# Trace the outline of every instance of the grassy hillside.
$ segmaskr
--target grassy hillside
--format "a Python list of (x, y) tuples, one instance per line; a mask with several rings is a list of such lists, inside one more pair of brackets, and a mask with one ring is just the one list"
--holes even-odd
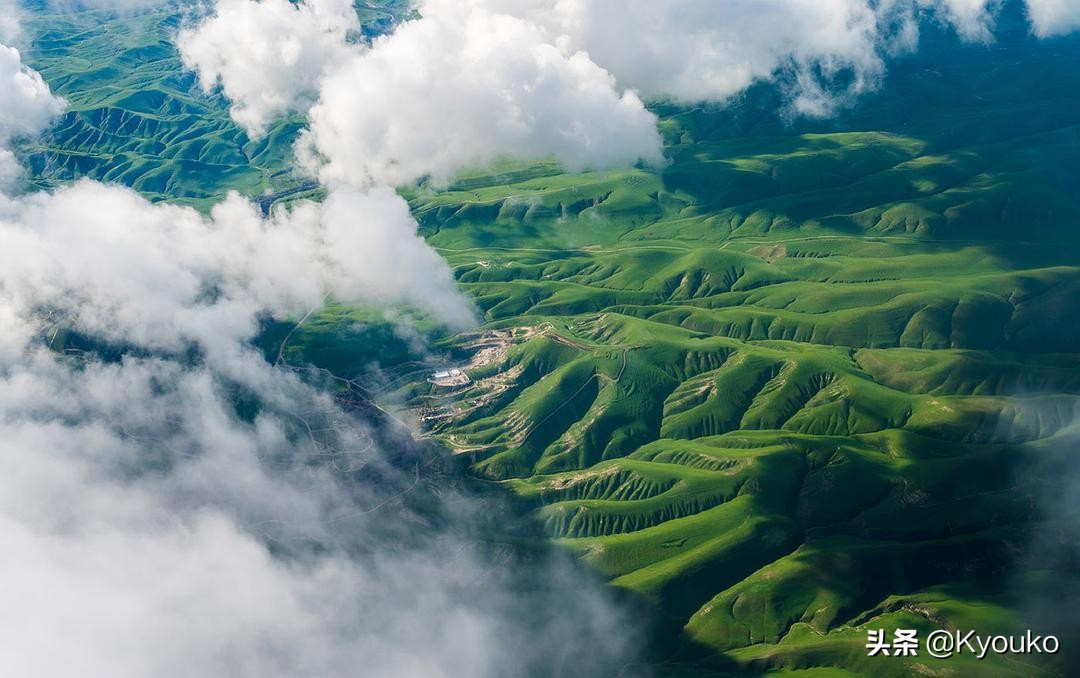
[[(946, 36), (930, 34), (925, 54), (897, 64), (884, 90), (838, 120), (786, 123), (769, 114), (771, 92), (756, 91), (735, 107), (686, 110), (660, 106), (670, 165), (571, 177), (543, 164), (469, 175), (445, 192), (411, 191), (414, 210), (491, 329), (513, 329), (508, 339), (473, 335), (444, 341), (449, 361), (469, 368), (472, 384), (451, 389), (418, 381), (400, 393), (434, 435), (459, 453), (475, 473), (503, 484), (530, 505), (550, 536), (611, 580), (650, 599), (685, 635), (671, 663), (732, 673), (822, 668), (895, 675), (942, 670), (999, 675), (1056, 674), (1071, 657), (880, 661), (865, 657), (866, 628), (974, 628), (993, 633), (1038, 624), (1046, 578), (1075, 577), (1074, 503), (1061, 504), (1062, 478), (1071, 472), (1080, 404), (1080, 246), (1080, 161), (1080, 45), (1075, 39), (1039, 43), (1008, 31), (996, 47), (958, 47)], [(1076, 631), (1076, 615), (1051, 626)], [(1057, 538), (1050, 557), (1043, 549), (1048, 533)], [(470, 357), (494, 340), (480, 361)]]
[[(412, 335), (370, 311), (334, 305), (296, 327), (270, 327), (262, 340), (268, 354), (294, 365), (310, 363), (383, 393), (381, 405), (416, 421), (478, 477), (515, 496), (547, 534), (619, 588), (651, 602), (676, 636), (664, 645), (660, 676), (798, 671), (803, 675), (904, 675), (949, 670), (954, 675), (1052, 675), (1065, 673), (1073, 656), (937, 660), (865, 657), (866, 628), (943, 628), (1003, 632), (1021, 628), (1073, 638), (1080, 625), (1053, 603), (1077, 581), (1075, 461), (1080, 382), (1080, 39), (1032, 40), (1013, 15), (995, 45), (961, 46), (928, 28), (922, 53), (895, 63), (881, 91), (831, 121), (783, 120), (775, 92), (762, 85), (729, 106), (657, 106), (670, 160), (664, 167), (569, 175), (550, 163), (506, 163), (464, 174), (446, 190), (402, 188), (429, 242), (447, 258), (484, 324), (456, 337), (420, 324), (436, 344), (430, 352)], [(289, 141), (302, 121), (282, 121), (265, 140), (251, 142), (228, 120), (222, 101), (196, 93), (167, 42), (178, 21), (164, 11), (136, 21), (40, 16), (31, 60), (72, 107), (44, 144), (27, 150), (41, 185), (87, 175), (132, 185), (153, 198), (205, 204), (232, 187), (254, 195), (306, 186), (288, 171)], [(431, 371), (462, 367), (470, 383), (448, 387), (427, 381)]]
[[(292, 172), (292, 144), (305, 121), (298, 116), (276, 122), (262, 138), (252, 139), (229, 118), (226, 101), (220, 96), (207, 96), (198, 89), (193, 74), (182, 69), (173, 41), (186, 19), (179, 3), (154, 4), (145, 9), (116, 11), (108, 8), (82, 8), (73, 13), (65, 4), (53, 5), (44, 1), (28, 3), (31, 10), (24, 22), (33, 39), (27, 50), (28, 62), (42, 74), (54, 92), (68, 101), (65, 114), (45, 138), (21, 149), (38, 186), (51, 186), (84, 176), (131, 186), (153, 200), (168, 200), (207, 208), (231, 190), (268, 201), (312, 189), (311, 181)], [(407, 9), (403, 0), (379, 0), (358, 8), (368, 36), (387, 30)]]

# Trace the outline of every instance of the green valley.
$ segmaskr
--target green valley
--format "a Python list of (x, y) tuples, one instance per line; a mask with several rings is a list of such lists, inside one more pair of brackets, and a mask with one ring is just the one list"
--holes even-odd
[[(459, 175), (451, 184), (400, 187), (428, 243), (451, 264), (459, 287), (477, 308), (478, 326), (457, 335), (421, 318), (426, 344), (395, 329), (395, 319), (335, 302), (298, 323), (273, 324), (261, 344), (290, 365), (311, 364), (371, 389), (378, 404), (440, 444), (481, 487), (510, 495), (546, 537), (656, 614), (658, 632), (648, 669), (658, 676), (794, 673), (798, 675), (1062, 675), (1080, 653), (1078, 616), (1062, 611), (1051, 585), (1078, 586), (1075, 483), (1080, 401), (1080, 43), (1073, 37), (1039, 42), (1007, 22), (996, 45), (958, 45), (943, 31), (928, 31), (925, 49), (892, 65), (881, 87), (831, 120), (788, 119), (770, 86), (760, 85), (726, 105), (653, 104), (665, 141), (666, 166), (569, 174), (552, 162), (509, 160)], [(169, 41), (180, 20), (166, 12), (86, 26), (87, 18), (38, 16), (29, 60), (70, 107), (48, 138), (22, 149), (41, 187), (85, 176), (126, 184), (151, 198), (206, 207), (230, 189), (280, 206), (319, 189), (291, 170), (292, 142), (305, 121), (295, 116), (254, 142), (230, 121), (224, 100), (199, 94)], [(867, 629), (968, 629), (1007, 634), (1050, 620), (1064, 651), (1045, 657), (866, 657)], [(431, 373), (459, 368), (467, 378), (443, 385)]]

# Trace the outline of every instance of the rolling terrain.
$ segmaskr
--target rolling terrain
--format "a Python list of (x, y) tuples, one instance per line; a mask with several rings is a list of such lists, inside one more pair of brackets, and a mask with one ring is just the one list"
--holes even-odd
[[(46, 2), (31, 2), (32, 11), (26, 19), (26, 32), (34, 36), (27, 55), (55, 93), (67, 101), (66, 111), (45, 140), (23, 148), (24, 161), (32, 168), (34, 182), (41, 187), (55, 186), (82, 177), (130, 186), (152, 200), (166, 200), (208, 209), (231, 189), (260, 200), (268, 207), (273, 200), (310, 193), (315, 183), (292, 172), (292, 144), (305, 122), (297, 116), (275, 122), (261, 139), (252, 140), (229, 118), (227, 101), (219, 96), (208, 97), (197, 88), (194, 75), (182, 69), (174, 42), (175, 35), (190, 17), (171, 3), (121, 13), (105, 8), (84, 8), (75, 13)], [(358, 8), (367, 33), (361, 40), (385, 30), (408, 11), (400, 0), (384, 0)]]
[[(464, 174), (449, 186), (402, 187), (427, 240), (449, 261), (482, 323), (458, 336), (421, 321), (430, 349), (367, 310), (333, 304), (298, 323), (271, 325), (262, 340), (268, 354), (290, 365), (312, 364), (378, 395), (379, 406), (419, 424), (487, 488), (506, 491), (544, 532), (620, 590), (651, 605), (663, 625), (656, 675), (801, 671), (804, 675), (899, 675), (943, 670), (940, 675), (1057, 675), (1071, 665), (1068, 651), (1051, 658), (867, 658), (866, 628), (941, 628), (1004, 632), (1029, 628), (1073, 638), (1080, 624), (1054, 601), (1076, 585), (1076, 449), (1080, 394), (1080, 40), (1032, 41), (1013, 16), (994, 45), (958, 46), (950, 36), (928, 30), (921, 54), (895, 62), (881, 90), (832, 120), (787, 120), (775, 92), (762, 85), (726, 107), (655, 105), (666, 142), (667, 166), (569, 175), (553, 164), (510, 162)], [(23, 150), (41, 187), (88, 176), (131, 186), (152, 198), (206, 206), (231, 189), (271, 202), (310, 193), (310, 183), (289, 171), (290, 145), (303, 120), (285, 120), (253, 143), (229, 120), (224, 101), (198, 93), (169, 41), (180, 20), (166, 12), (102, 22), (40, 14), (29, 61), (70, 104), (49, 137)], [(469, 382), (446, 387), (427, 379), (436, 369), (462, 368)]]
[[(1040, 615), (1036, 591), (1071, 567), (1070, 503), (1059, 502), (1061, 477), (1071, 472), (1080, 402), (1077, 242), (1080, 117), (1074, 65), (1080, 53), (1074, 40), (1035, 45), (1013, 33), (994, 47), (954, 48), (943, 35), (922, 56), (897, 65), (885, 90), (836, 121), (786, 124), (767, 114), (768, 92), (755, 92), (733, 109), (662, 110), (670, 163), (666, 168), (569, 177), (544, 166), (464, 179), (443, 192), (411, 195), (416, 213), (491, 328), (515, 329), (505, 347), (474, 369), (466, 389), (417, 384), (401, 395), (475, 473), (502, 483), (531, 505), (549, 535), (612, 580), (654, 602), (687, 636), (675, 659), (728, 671), (827, 667), (878, 673), (947, 669), (1019, 676), (1058, 670), (1065, 664), (897, 658), (892, 666), (865, 657), (865, 628), (938, 627), (1009, 631)], [(1062, 541), (1051, 557), (1039, 549), (1049, 533)]]

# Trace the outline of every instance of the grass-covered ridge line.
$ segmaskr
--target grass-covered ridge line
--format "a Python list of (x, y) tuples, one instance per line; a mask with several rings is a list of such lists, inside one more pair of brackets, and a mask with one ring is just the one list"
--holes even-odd
[[(453, 390), (419, 382), (401, 392), (434, 434), (481, 475), (504, 484), (530, 504), (550, 535), (619, 585), (649, 598), (685, 632), (678, 662), (729, 672), (814, 668), (894, 674), (948, 669), (1004, 675), (1054, 675), (1068, 658), (942, 662), (927, 657), (884, 664), (865, 658), (866, 627), (971, 628), (998, 632), (1032, 625), (1031, 594), (1050, 566), (1059, 582), (1070, 569), (1029, 555), (1035, 543), (1070, 520), (1050, 498), (1072, 450), (1080, 404), (1078, 311), (1080, 204), (1070, 186), (1080, 179), (1080, 96), (1076, 74), (1055, 60), (1080, 55), (1076, 40), (1040, 45), (1012, 35), (993, 51), (931, 45), (928, 55), (897, 65), (887, 88), (841, 120), (783, 126), (753, 99), (731, 109), (661, 109), (669, 166), (570, 176), (544, 165), (469, 175), (442, 192), (410, 192), (415, 212), (492, 329), (512, 337), (470, 370), (471, 385)], [(468, 359), (484, 341), (470, 336), (445, 343)]]

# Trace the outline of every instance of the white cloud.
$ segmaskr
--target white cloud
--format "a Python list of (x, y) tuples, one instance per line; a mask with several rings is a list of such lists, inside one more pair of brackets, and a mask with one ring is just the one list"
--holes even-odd
[(959, 36), (966, 40), (987, 42), (992, 40), (996, 14), (1000, 7), (1000, 0), (918, 0), (919, 6), (935, 11), (939, 19), (954, 28)]
[[(686, 102), (725, 100), (783, 71), (794, 111), (822, 117), (878, 84), (888, 56), (915, 48), (919, 13), (931, 13), (968, 40), (989, 40), (997, 3), (993, 0), (728, 0), (724, 2), (697, 0), (489, 0), (423, 0), (416, 5), (420, 18), (404, 22), (370, 46), (346, 43), (344, 32), (318, 32), (314, 14), (355, 19), (350, 9), (324, 8), (314, 0), (294, 6), (282, 0), (219, 0), (214, 17), (182, 34), (179, 47), (206, 87), (219, 82), (234, 104), (234, 116), (257, 133), (271, 116), (315, 102), (308, 113), (310, 128), (297, 148), (303, 164), (325, 182), (358, 185), (410, 183), (429, 174), (441, 182), (463, 167), (486, 164), (503, 155), (537, 157), (553, 155), (570, 169), (605, 167), (661, 158), (653, 120), (637, 96)], [(278, 59), (270, 44), (305, 44), (304, 58)]]
[[(25, 66), (18, 50), (2, 43), (16, 38), (19, 34), (17, 6), (0, 0), (0, 191), (13, 184), (22, 171), (7, 145), (15, 137), (34, 135), (42, 131), (63, 108), (63, 101), (53, 95), (38, 73)], [(3, 196), (0, 192), (0, 205), (3, 201)]]
[(284, 113), (306, 109), (311, 103), (327, 66), (345, 57), (347, 34), (360, 26), (351, 0), (308, 0), (295, 4), (286, 0), (220, 0), (215, 6), (215, 13), (196, 28), (181, 31), (178, 42), (185, 65), (198, 72), (201, 85), (208, 91), (220, 85), (225, 95), (233, 101), (232, 117), (253, 134), (261, 134), (270, 120)]
[[(932, 14), (940, 22), (952, 27), (962, 39), (971, 41), (992, 42), (999, 14), (1007, 0), (879, 0), (878, 12), (898, 9), (917, 10)], [(1080, 29), (1080, 3), (1073, 0), (1025, 0), (1026, 12), (1034, 34), (1041, 38), (1064, 35)]]
[[(634, 93), (616, 93), (611, 76), (581, 53), (566, 51), (549, 42), (546, 30), (534, 22), (498, 11), (480, 2), (457, 3), (446, 0), (429, 0), (418, 7), (424, 19), (407, 22), (369, 47), (336, 41), (333, 46), (318, 45), (317, 69), (302, 61), (281, 63), (270, 51), (255, 49), (239, 50), (227, 44), (237, 32), (254, 45), (296, 40), (307, 31), (305, 22), (278, 22), (276, 5), (245, 0), (223, 0), (212, 19), (182, 36), (179, 46), (204, 83), (211, 84), (224, 73), (224, 92), (236, 102), (238, 119), (252, 119), (252, 94), (230, 90), (231, 80), (249, 83), (251, 92), (289, 93), (290, 106), (299, 102), (297, 83), (319, 86), (318, 101), (310, 112), (311, 128), (303, 143), (304, 157), (326, 182), (359, 185), (408, 183), (428, 174), (442, 180), (463, 167), (485, 164), (502, 155), (553, 156), (572, 169), (629, 164), (640, 158), (658, 162), (661, 150), (654, 119)], [(258, 106), (256, 110), (270, 114), (274, 106)], [(265, 116), (254, 116), (256, 124), (265, 122)], [(337, 59), (330, 68), (325, 58)]]
[[(452, 320), (469, 316), (444, 263), (418, 238), (406, 204), (389, 189), (331, 191), (325, 204), (301, 203), (263, 219), (249, 202), (232, 195), (206, 217), (186, 208), (150, 204), (128, 189), (83, 181), (52, 193), (0, 196), (0, 537), (0, 574), (7, 592), (0, 621), (0, 675), (50, 677), (313, 676), (393, 675), (410, 677), (501, 676), (535, 667), (602, 667), (606, 673), (623, 664), (626, 636), (606, 598), (562, 569), (538, 565), (527, 580), (543, 594), (523, 598), (514, 587), (515, 566), (489, 556), (453, 530), (477, 520), (479, 508), (447, 488), (424, 503), (450, 523), (431, 524), (396, 500), (412, 491), (426, 492), (411, 469), (395, 469), (366, 425), (288, 371), (272, 366), (248, 343), (262, 313), (289, 314), (320, 304), (325, 293), (382, 304), (415, 303)], [(39, 78), (17, 64), (15, 83), (31, 86), (4, 121), (11, 134), (33, 132), (44, 118)], [(71, 331), (124, 348), (119, 360), (46, 347), (57, 332)], [(259, 408), (249, 419), (238, 416), (236, 390), (250, 393)], [(376, 481), (336, 470), (342, 454), (345, 468), (378, 468)]]
[(1049, 37), (1067, 34), (1080, 29), (1080, 3), (1075, 0), (1027, 0), (1029, 17), (1035, 34), (1040, 37)]
[(0, 189), (13, 185), (17, 179), (22, 173), (22, 169), (13, 153), (6, 149), (0, 148)]
[(235, 195), (214, 208), (209, 219), (188, 208), (149, 204), (130, 190), (84, 181), (51, 194), (34, 194), (11, 204), (6, 219), (0, 211), (0, 233), (7, 245), (0, 253), (2, 291), (19, 309), (58, 308), (81, 330), (116, 341), (131, 341), (156, 350), (180, 350), (186, 342), (199, 342), (215, 352), (252, 336), (257, 313), (296, 314), (320, 305), (324, 295), (382, 305), (412, 303), (458, 327), (471, 322), (471, 309), (456, 292), (447, 265), (416, 235), (416, 226), (403, 200), (387, 189), (366, 192), (334, 191), (323, 205), (304, 201), (288, 211), (281, 209), (264, 221), (251, 204)]
[(19, 36), (21, 32), (21, 27), (19, 21), (19, 11), (17, 6), (13, 0), (0, 0), (0, 44), (12, 44)]
[[(615, 75), (619, 86), (637, 89), (647, 99), (671, 98), (683, 102), (727, 100), (756, 82), (771, 80), (784, 72), (794, 108), (805, 115), (828, 115), (858, 94), (877, 86), (888, 58), (917, 48), (919, 20), (929, 17), (953, 29), (962, 40), (991, 42), (1002, 0), (727, 0), (723, 2), (704, 0), (488, 0), (494, 6), (509, 6), (545, 24), (562, 45), (587, 51), (592, 60)], [(1068, 0), (1028, 0), (1037, 33), (1075, 29), (1080, 6)]]
[(661, 153), (654, 120), (634, 93), (616, 94), (611, 76), (579, 52), (567, 53), (546, 41), (545, 32), (534, 23), (483, 8), (479, 4), (432, 0), (419, 6), (424, 19), (408, 22), (343, 63), (324, 81), (318, 104), (310, 111), (310, 133), (304, 141), (314, 146), (325, 161), (319, 174), (324, 180), (363, 184), (368, 182), (407, 183), (429, 174), (443, 180), (462, 167), (485, 164), (501, 155), (537, 157), (552, 155), (571, 169), (625, 165), (643, 157), (658, 162)]
[[(496, 678), (534, 662), (550, 667), (560, 661), (614, 660), (623, 647), (606, 601), (572, 578), (552, 583), (552, 598), (521, 600), (502, 578), (514, 574), (451, 533), (409, 534), (410, 513), (392, 501), (410, 477), (383, 472), (379, 485), (367, 486), (309, 462), (331, 449), (286, 434), (299, 417), (313, 418), (320, 407), (341, 435), (360, 425), (287, 375), (263, 363), (262, 414), (251, 424), (237, 419), (219, 374), (168, 360), (127, 358), (120, 364), (74, 363), (33, 347), (22, 359), (0, 365), (0, 535), (6, 547), (0, 557), (0, 573), (7, 591), (1, 623), (0, 674), (48, 678), (77, 675), (123, 678), (162, 677), (354, 676), (359, 668), (370, 675)], [(385, 493), (390, 508), (366, 516), (355, 495), (373, 505)], [(566, 615), (553, 628), (535, 624), (530, 615)], [(370, 445), (360, 451), (379, 464), (381, 451)], [(273, 537), (282, 555), (271, 555), (263, 534)]]
[[(884, 66), (876, 50), (876, 15), (864, 0), (836, 0), (828, 3), (811, 0), (730, 0), (726, 2), (679, 0), (648, 2), (637, 0), (560, 0), (554, 3), (555, 13), (545, 13), (537, 2), (532, 12), (547, 15), (572, 48), (586, 50), (592, 59), (615, 75), (620, 86), (637, 89), (647, 98), (672, 98), (683, 101), (722, 100), (740, 92), (756, 81), (771, 78), (779, 68), (790, 66), (804, 73), (817, 68), (825, 77), (846, 70), (854, 77), (849, 89), (860, 92), (875, 80)], [(801, 86), (794, 96), (815, 98)]]
[[(664, 2), (633, 0), (422, 0), (416, 7), (421, 18), (405, 22), (370, 46), (346, 43), (344, 31), (320, 31), (315, 15), (355, 18), (349, 8), (325, 8), (315, 0), (293, 6), (283, 0), (219, 0), (213, 17), (181, 34), (180, 48), (207, 88), (219, 82), (234, 103), (233, 116), (257, 133), (271, 116), (315, 102), (309, 112), (310, 128), (297, 149), (304, 164), (324, 181), (357, 185), (409, 183), (429, 174), (442, 181), (466, 166), (487, 164), (501, 155), (554, 156), (571, 169), (611, 166), (661, 158), (653, 120), (637, 96), (683, 101), (724, 100), (784, 70), (794, 110), (809, 115), (826, 115), (879, 82), (887, 55), (911, 48), (917, 39), (916, 9), (934, 12), (967, 39), (985, 39), (993, 18), (986, 0), (837, 0), (825, 3), (814, 0), (671, 0)], [(305, 45), (300, 58), (278, 59), (274, 44)]]
[(0, 146), (7, 143), (12, 137), (36, 134), (46, 127), (61, 110), (64, 102), (53, 95), (38, 73), (24, 66), (20, 54), (17, 49), (0, 44)]

